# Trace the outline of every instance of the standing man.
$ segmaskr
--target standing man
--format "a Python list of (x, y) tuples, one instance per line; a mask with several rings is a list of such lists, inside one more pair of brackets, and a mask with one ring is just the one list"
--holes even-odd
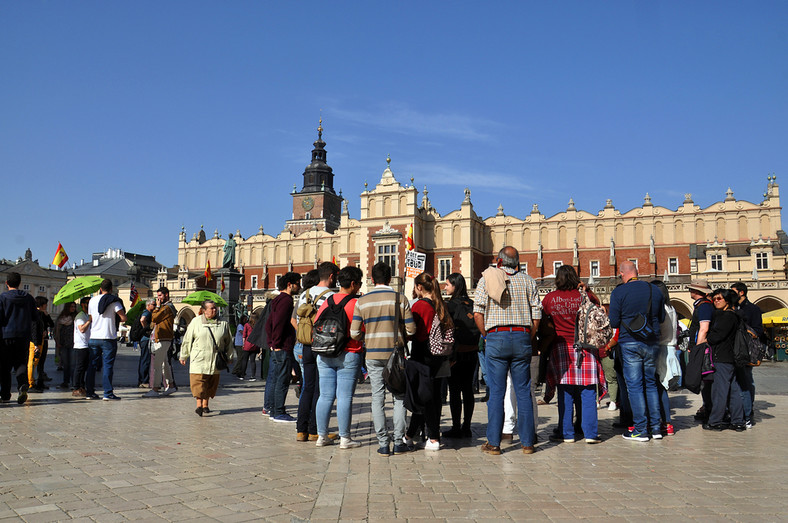
[(173, 344), (174, 330), (174, 322), (177, 312), (169, 297), (169, 289), (161, 286), (157, 291), (156, 305), (151, 314), (151, 320), (154, 326), (154, 340), (152, 352), (153, 366), (153, 381), (151, 385), (152, 390), (143, 396), (148, 397), (159, 397), (161, 394), (159, 390), (163, 379), (165, 387), (164, 394), (168, 395), (174, 392), (172, 370), (168, 357), (168, 353)]
[[(113, 287), (112, 282), (108, 279), (104, 279), (100, 286), (99, 295), (91, 298), (88, 307), (89, 313), (92, 319), (91, 336), (89, 344), (91, 365), (87, 372), (95, 372), (97, 368), (102, 368), (103, 375), (104, 401), (121, 400), (114, 393), (112, 382), (114, 370), (114, 364), (117, 352), (117, 339), (118, 317), (122, 322), (127, 320), (124, 306), (122, 301), (118, 296), (111, 294)], [(92, 399), (98, 398), (93, 387), (88, 387), (86, 397)]]
[[(714, 308), (709, 296), (713, 292), (705, 279), (692, 280), (688, 288), (694, 306), (689, 331), (689, 340), (688, 351), (692, 352), (695, 347), (706, 343)], [(694, 416), (696, 420), (706, 422), (711, 411), (712, 401), (711, 393), (712, 383), (703, 381), (701, 392), (703, 404)]]
[(295, 329), (291, 322), (291, 317), (294, 307), (293, 296), (299, 292), (301, 276), (293, 272), (288, 272), (279, 278), (277, 287), (280, 292), (270, 303), (270, 312), (265, 324), (265, 331), (268, 343), (271, 350), (272, 381), (266, 383), (266, 392), (271, 387), (272, 406), (271, 419), (276, 422), (296, 422), (296, 419), (285, 412), (285, 402), (290, 376), (290, 358), (295, 342)]
[[(389, 286), (391, 279), (391, 268), (387, 263), (379, 262), (372, 267), (371, 275), (375, 288), (358, 299), (350, 329), (351, 337), (356, 340), (364, 338), (366, 349), (366, 367), (368, 371), (372, 390), (372, 407), (373, 422), (379, 445), (378, 453), (388, 457), (392, 451), (390, 444), (391, 438), (386, 426), (385, 405), (386, 388), (383, 379), (383, 371), (389, 358), (394, 350), (403, 350), (405, 340), (402, 333), (404, 328), (407, 335), (412, 337), (416, 332), (416, 325), (413, 319), (408, 300), (399, 295)], [(407, 453), (410, 449), (403, 439), (406, 429), (406, 410), (404, 404), (404, 394), (393, 394), (394, 409), (393, 414), (394, 431), (393, 436), (393, 454)], [(399, 322), (395, 325), (395, 319), (399, 315)], [(399, 308), (397, 312), (397, 301)]]
[(17, 272), (8, 272), (6, 283), (7, 291), (0, 295), (0, 329), (3, 333), (0, 348), (0, 400), (6, 402), (10, 400), (11, 394), (11, 379), (12, 373), (16, 375), (18, 393), (17, 401), (20, 405), (27, 400), (29, 386), (28, 382), (27, 367), (29, 348), (33, 335), (33, 323), (38, 320), (38, 314), (33, 297), (25, 291), (20, 291), (21, 275)]
[[(308, 441), (311, 435), (313, 440), (317, 440), (317, 431), (316, 408), (318, 399), (320, 395), (317, 362), (316, 356), (312, 354), (311, 345), (303, 343), (302, 359), (303, 365), (301, 394), (299, 400), (296, 426), (297, 434), (297, 441)], [(331, 289), (336, 286), (336, 278), (340, 268), (331, 262), (322, 262), (318, 268), (319, 282), (307, 290), (301, 295), (295, 308), (296, 311), (309, 300), (313, 305), (315, 313), (327, 298), (335, 292)], [(297, 322), (302, 321), (298, 316), (296, 321), (291, 321), (297, 329)]]
[(154, 299), (147, 299), (145, 309), (138, 320), (142, 326), (144, 330), (139, 344), (140, 348), (140, 356), (138, 370), (138, 385), (141, 389), (149, 387), (150, 376), (151, 356), (150, 338), (152, 331), (152, 313), (155, 308), (156, 303)]
[(532, 340), (538, 330), (541, 312), (536, 283), (531, 277), (520, 271), (519, 253), (513, 246), (505, 246), (498, 254), (497, 267), (485, 270), (477, 285), (474, 307), (474, 319), (481, 334), (486, 340), (486, 374), (489, 387), (487, 441), (481, 448), (482, 452), (495, 455), (501, 455), (500, 445), (503, 426), (503, 405), (506, 386), (507, 374), (511, 373), (519, 413), (518, 420), (518, 431), (524, 455), (534, 453), (534, 437), (535, 433), (531, 389), (531, 376)]
[(86, 373), (89, 367), (89, 352), (90, 331), (92, 320), (88, 313), (90, 297), (83, 297), (80, 301), (80, 311), (76, 316), (74, 322), (74, 344), (73, 349), (74, 377), (73, 382), (75, 386), (71, 396), (78, 397), (82, 397), (87, 399), (87, 387), (86, 380), (89, 384), (89, 388), (93, 391), (95, 382), (95, 369), (86, 378)]
[[(747, 295), (748, 288), (743, 282), (737, 282), (732, 285), (732, 290), (738, 294), (738, 302), (736, 311), (739, 316), (753, 332), (758, 339), (762, 342), (764, 337), (764, 332), (762, 322), (762, 312), (760, 308), (748, 300)], [(750, 430), (754, 425), (753, 418), (753, 410), (755, 390), (752, 367), (748, 365), (742, 368), (736, 368), (736, 378), (742, 391), (742, 400), (744, 409), (745, 427)]]
[(664, 299), (661, 291), (652, 284), (638, 279), (637, 267), (630, 261), (623, 261), (620, 266), (619, 274), (625, 284), (615, 288), (611, 294), (609, 314), (611, 326), (619, 330), (618, 344), (621, 350), (623, 372), (634, 422), (634, 430), (622, 435), (627, 440), (645, 442), (649, 441), (649, 425), (653, 439), (661, 439), (659, 402), (656, 373), (656, 361), (659, 351), (660, 324), (664, 321), (665, 315)]

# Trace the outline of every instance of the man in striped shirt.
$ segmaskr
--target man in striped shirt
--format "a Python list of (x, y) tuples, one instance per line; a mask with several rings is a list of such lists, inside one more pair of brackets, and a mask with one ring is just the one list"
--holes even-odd
[[(387, 361), (394, 349), (396, 335), (398, 347), (403, 347), (405, 342), (402, 333), (403, 325), (408, 336), (415, 334), (416, 328), (407, 299), (398, 295), (389, 285), (391, 278), (391, 267), (387, 264), (381, 262), (374, 265), (371, 272), (372, 279), (375, 286), (372, 290), (358, 299), (351, 325), (351, 338), (358, 340), (364, 338), (366, 350), (366, 367), (369, 374), (372, 390), (372, 410), (374, 426), (380, 446), (378, 453), (386, 457), (391, 454), (390, 442), (391, 438), (386, 427), (385, 406), (385, 396), (386, 390), (382, 374)], [(393, 454), (401, 454), (410, 450), (403, 441), (406, 425), (406, 414), (403, 395), (393, 395), (394, 405), (394, 439)], [(399, 327), (395, 328), (396, 305), (399, 301)]]

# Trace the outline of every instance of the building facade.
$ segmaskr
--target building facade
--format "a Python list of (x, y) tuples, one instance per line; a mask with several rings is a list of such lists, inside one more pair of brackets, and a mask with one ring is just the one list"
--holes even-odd
[[(416, 250), (427, 255), (427, 270), (443, 282), (452, 271), (462, 273), (471, 289), (505, 244), (519, 249), (522, 269), (538, 281), (542, 294), (551, 291), (556, 267), (570, 263), (584, 280), (589, 281), (604, 302), (617, 283), (618, 265), (627, 259), (636, 262), (641, 277), (666, 280), (672, 301), (682, 315), (688, 316), (693, 308), (686, 287), (692, 278), (707, 278), (712, 287), (724, 287), (741, 280), (750, 287), (750, 298), (766, 311), (788, 306), (787, 260), (788, 238), (782, 229), (779, 187), (774, 176), (769, 176), (762, 203), (736, 200), (730, 188), (722, 200), (704, 209), (694, 203), (689, 193), (677, 209), (654, 205), (648, 193), (640, 206), (626, 211), (618, 210), (610, 199), (597, 213), (577, 209), (570, 198), (566, 211), (547, 217), (535, 205), (524, 218), (506, 214), (501, 206), (494, 215), (484, 219), (475, 212), (468, 187), (458, 208), (442, 215), (430, 203), (427, 187), (418, 192), (412, 180), (404, 185), (396, 179), (389, 160), (375, 187), (364, 186), (359, 199), (359, 217), (351, 218), (347, 200), (333, 191), (333, 171), (327, 164), (321, 125), (312, 153), (312, 161), (303, 174), (302, 190), (292, 189), (293, 214), (278, 235), (265, 234), (262, 225), (256, 234), (243, 238), (238, 230), (236, 260), (243, 275), (242, 290), (258, 307), (275, 287), (277, 278), (289, 270), (305, 273), (324, 261), (359, 266), (367, 277), (373, 264), (380, 260), (391, 264), (398, 285), (403, 283), (406, 250), (404, 240), (412, 224)], [(168, 280), (168, 286), (184, 295), (202, 286), (198, 276), (209, 260), (212, 267), (220, 267), (225, 241), (215, 233), (209, 240), (202, 229), (188, 241), (183, 229), (178, 239), (178, 280)]]

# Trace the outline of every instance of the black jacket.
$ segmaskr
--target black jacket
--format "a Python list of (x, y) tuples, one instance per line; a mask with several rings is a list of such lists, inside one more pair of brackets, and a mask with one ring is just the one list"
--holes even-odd
[(712, 356), (714, 362), (723, 363), (734, 363), (733, 348), (736, 330), (740, 321), (736, 313), (731, 310), (723, 310), (715, 309), (707, 337), (708, 343), (713, 348)]
[(6, 339), (15, 338), (22, 338), (29, 342), (33, 339), (34, 322), (38, 319), (38, 311), (33, 298), (28, 292), (17, 290), (10, 290), (0, 294), (0, 327), (2, 330), (2, 337)]

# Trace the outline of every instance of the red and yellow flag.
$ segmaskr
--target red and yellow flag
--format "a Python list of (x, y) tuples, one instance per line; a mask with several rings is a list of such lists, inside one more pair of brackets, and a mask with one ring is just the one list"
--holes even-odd
[(222, 274), (220, 281), (220, 291), (223, 292), (225, 291), (225, 282), (224, 277)]
[(336, 257), (334, 256), (332, 256), (332, 262), (335, 266), (336, 264)]
[(131, 303), (130, 307), (133, 307), (139, 300), (139, 294), (134, 284), (135, 283), (131, 283), (130, 294), (130, 298), (129, 298)]
[(212, 275), (210, 266), (210, 262), (208, 259), (206, 268), (204, 274), (206, 283), (212, 280)]
[(413, 237), (413, 223), (411, 223), (408, 228), (407, 233), (406, 240), (406, 249), (409, 251), (414, 249), (415, 245)]
[(52, 263), (54, 265), (58, 267), (58, 268), (62, 268), (68, 260), (68, 256), (61, 243), (59, 243), (54, 257)]

